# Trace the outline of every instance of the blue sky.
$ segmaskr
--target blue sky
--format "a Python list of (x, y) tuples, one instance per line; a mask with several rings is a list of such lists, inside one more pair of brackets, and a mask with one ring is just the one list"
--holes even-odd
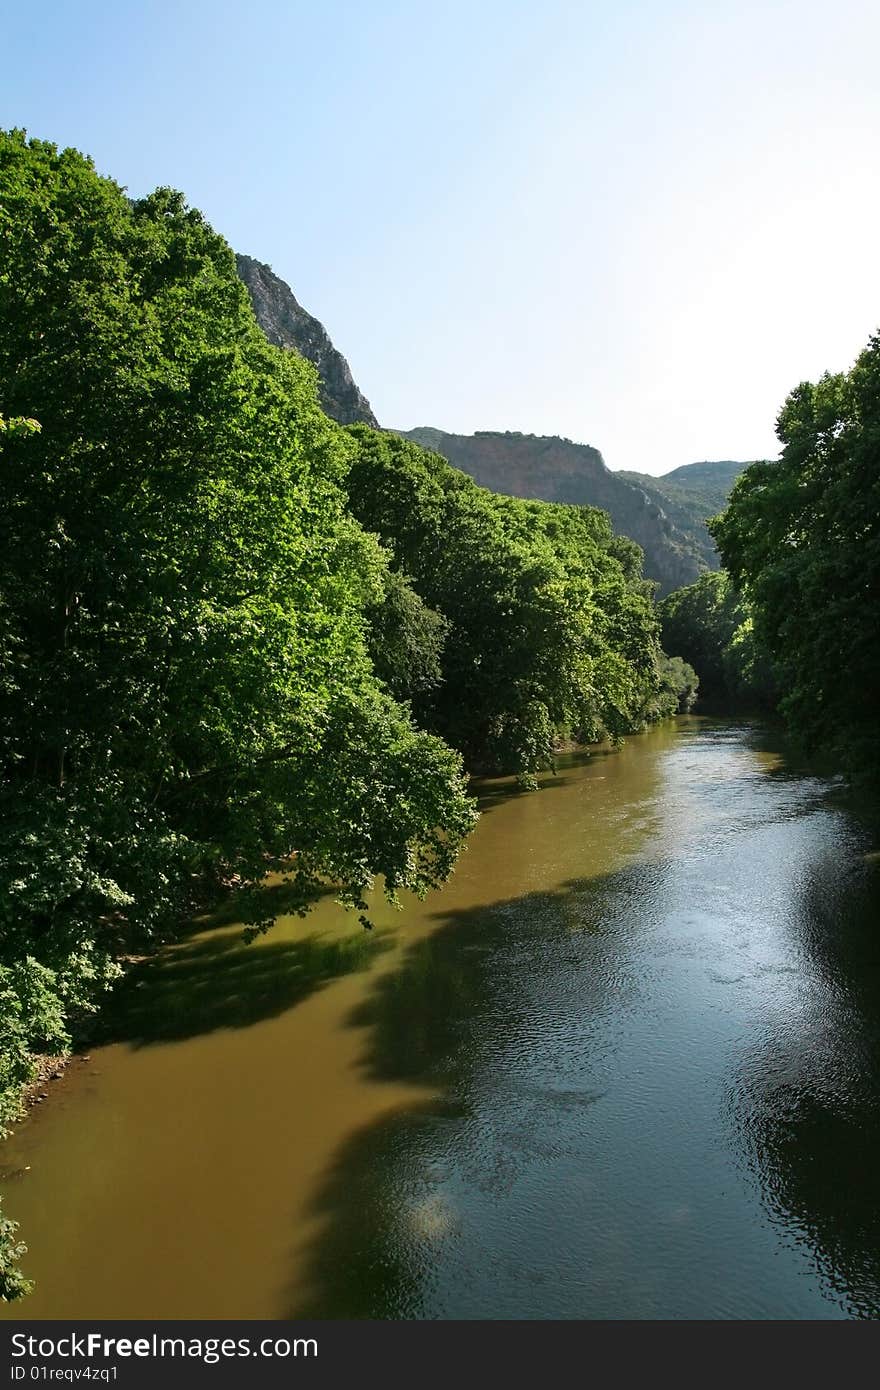
[(181, 188), (236, 248), (269, 262), (327, 327), (384, 425), (558, 433), (600, 447), (609, 466), (658, 473), (695, 459), (766, 457), (776, 452), (773, 422), (786, 394), (799, 380), (846, 368), (880, 325), (880, 6), (872, 0), (713, 0), (694, 3), (448, 0), (443, 5), (385, 0), (251, 0), (246, 6), (225, 0), (0, 2), (0, 122), (84, 151), (135, 195), (163, 183)]

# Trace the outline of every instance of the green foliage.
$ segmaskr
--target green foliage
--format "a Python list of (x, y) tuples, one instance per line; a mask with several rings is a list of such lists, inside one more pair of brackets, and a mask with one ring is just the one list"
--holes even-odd
[(817, 384), (803, 383), (789, 395), (776, 425), (783, 448), (780, 462), (752, 465), (736, 484), (727, 511), (711, 525), (725, 563), (752, 610), (756, 635), (781, 666), (782, 712), (809, 747), (830, 749), (860, 779), (875, 779), (880, 769), (880, 736), (876, 717), (880, 700), (880, 474), (880, 335), (873, 338), (848, 375), (825, 375)]
[(657, 626), (651, 610), (650, 587), (641, 579), (638, 546), (612, 536), (607, 515), (593, 509), (516, 499), (487, 492), (438, 456), (397, 435), (355, 426), (349, 431), (357, 446), (346, 481), (351, 507), (358, 520), (387, 546), (426, 604), (444, 616), (450, 626), (442, 656), (442, 682), (419, 696), (419, 716), (463, 752), (470, 766), (520, 774), (526, 780), (552, 763), (554, 745), (560, 733), (591, 741), (608, 734), (615, 738), (646, 723), (659, 688)]
[(442, 680), (442, 656), (450, 625), (443, 615), (425, 605), (406, 575), (399, 571), (389, 570), (384, 577), (384, 589), (381, 601), (368, 608), (367, 615), (370, 625), (367, 642), (374, 669), (397, 699), (418, 702), (420, 697), (435, 689)]
[(8, 1120), (34, 1051), (65, 1046), (72, 1020), (91, 1009), (115, 976), (119, 949), (162, 939), (213, 883), (236, 880), (247, 890), (271, 870), (288, 871), (302, 912), (329, 879), (353, 905), (379, 873), (390, 895), (405, 887), (421, 893), (445, 878), (474, 819), (459, 755), (417, 727), (374, 675), (366, 640), (368, 616), (400, 587), (380, 546), (349, 516), (342, 486), (353, 444), (317, 407), (315, 372), (302, 358), (271, 347), (257, 328), (228, 245), (175, 193), (162, 189), (134, 205), (82, 155), (13, 133), (0, 135), (0, 390), (3, 489), (0, 530), (0, 985), (4, 1003), (0, 1082)]
[(0, 1301), (12, 1302), (24, 1296), (32, 1290), (32, 1282), (25, 1278), (19, 1267), (19, 1261), (28, 1248), (16, 1238), (17, 1224), (4, 1217), (0, 1210)]
[[(29, 959), (18, 963), (17, 972), (0, 965), (0, 1139), (6, 1134), (10, 1125), (18, 1116), (20, 1089), (32, 1076), (33, 1066), (31, 1056), (34, 1034), (39, 1038), (55, 1032), (58, 1037), (64, 1036), (52, 993), (34, 990), (34, 976), (39, 976), (40, 966)], [(4, 1217), (0, 1208), (0, 1300), (13, 1301), (27, 1294), (32, 1286), (20, 1271), (19, 1261), (27, 1247), (15, 1239), (17, 1224)], [(38, 421), (24, 417), (6, 418), (0, 413), (0, 437), (37, 433), (40, 428)]]
[(739, 606), (726, 575), (714, 572), (705, 574), (695, 583), (678, 590), (664, 599), (658, 606), (664, 649), (680, 655), (699, 672), (702, 695), (713, 700), (724, 699), (729, 695), (724, 660), (724, 654), (742, 618)]
[(682, 656), (698, 673), (701, 698), (727, 706), (772, 706), (775, 700), (776, 680), (771, 660), (755, 638), (750, 612), (744, 600), (736, 594), (726, 572), (712, 572), (704, 575), (695, 583), (672, 593), (658, 605), (664, 649)]
[(690, 712), (696, 700), (699, 686), (699, 678), (693, 667), (679, 656), (669, 657), (664, 653), (660, 654), (658, 669), (661, 683), (657, 703), (659, 717)]
[(0, 436), (5, 435), (10, 438), (16, 435), (25, 435), (39, 432), (41, 427), (38, 421), (27, 417), (16, 417), (7, 419), (0, 413)]

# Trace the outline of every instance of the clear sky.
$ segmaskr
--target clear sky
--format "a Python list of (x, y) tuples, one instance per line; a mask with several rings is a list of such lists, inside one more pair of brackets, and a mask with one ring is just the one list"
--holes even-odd
[(84, 151), (136, 196), (161, 183), (180, 187), (237, 249), (268, 262), (328, 329), (384, 425), (558, 433), (600, 447), (609, 466), (657, 473), (705, 457), (747, 459), (775, 455), (774, 420), (786, 394), (800, 380), (847, 367), (880, 324), (880, 11), (878, 0), (525, 0), (309, 0), (68, 0), (0, 0), (0, 122)]

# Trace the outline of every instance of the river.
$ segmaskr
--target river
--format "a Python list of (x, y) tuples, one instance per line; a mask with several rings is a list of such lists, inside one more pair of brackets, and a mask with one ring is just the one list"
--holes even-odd
[(203, 928), (133, 975), (113, 1011), (114, 1040), (75, 1060), (1, 1151), (5, 1211), (21, 1222), (35, 1294), (2, 1310), (6, 1318), (494, 1318), (848, 1318), (880, 1315), (880, 878), (867, 836), (832, 783), (788, 769), (770, 733), (758, 725), (684, 717), (612, 748), (565, 756), (537, 793), (517, 794), (503, 782), (486, 786), (481, 820), (453, 878), (443, 891), (398, 913), (379, 903), (370, 934), (328, 899), (307, 919), (281, 918), (270, 935), (246, 947), (234, 922)]

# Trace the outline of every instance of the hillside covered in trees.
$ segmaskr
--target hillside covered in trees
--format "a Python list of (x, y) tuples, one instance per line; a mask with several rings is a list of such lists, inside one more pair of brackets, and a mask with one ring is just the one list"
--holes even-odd
[[(464, 437), (425, 427), (402, 435), (446, 457), (494, 492), (599, 506), (609, 512), (615, 532), (637, 538), (644, 550), (646, 576), (658, 580), (662, 601), (658, 607), (664, 647), (685, 657), (700, 673), (702, 700), (727, 707), (780, 708), (803, 739), (816, 748), (831, 746), (850, 769), (875, 768), (871, 714), (855, 715), (860, 699), (873, 707), (874, 689), (868, 638), (856, 638), (855, 610), (868, 627), (875, 588), (874, 562), (869, 543), (876, 513), (876, 438), (871, 434), (874, 339), (851, 374), (825, 376), (819, 384), (803, 383), (786, 402), (777, 429), (784, 453), (779, 465), (720, 460), (683, 465), (662, 476), (607, 469), (597, 449), (557, 438), (486, 432)], [(866, 584), (851, 578), (849, 607), (839, 580), (844, 551), (852, 567), (865, 566)], [(272, 336), (272, 322), (258, 297), (252, 296), (257, 318)], [(849, 696), (849, 670), (863, 674), (854, 700)], [(306, 334), (299, 349), (324, 369)], [(820, 525), (819, 508), (832, 506), (835, 524)], [(733, 505), (723, 521), (709, 522), (723, 514), (733, 491)], [(798, 530), (779, 530), (796, 514)], [(331, 402), (325, 408), (347, 421)], [(721, 546), (728, 569), (721, 573)], [(371, 412), (356, 416), (371, 423)]]
[[(616, 737), (672, 712), (693, 697), (694, 673), (665, 657), (638, 546), (614, 536), (605, 515), (590, 508), (497, 498), (418, 444), (359, 425), (346, 430), (320, 409), (317, 372), (300, 354), (270, 344), (256, 322), (230, 247), (179, 194), (164, 188), (134, 203), (83, 156), (14, 131), (0, 136), (0, 411), (6, 421), (39, 423), (2, 431), (3, 501), (0, 510), (0, 998), (0, 1126), (13, 1120), (36, 1053), (61, 1049), (119, 974), (119, 956), (171, 938), (192, 909), (235, 884), (238, 912), (258, 930), (271, 925), (258, 888), (268, 871), (283, 874), (300, 913), (329, 885), (363, 914), (370, 885), (422, 893), (446, 879), (476, 817), (465, 774), (477, 770), (516, 774), (525, 785), (551, 763), (557, 739)], [(11, 1258), (0, 1293), (21, 1293)]]
[(596, 448), (556, 436), (537, 436), (512, 432), (480, 431), (472, 435), (458, 435), (427, 427), (401, 432), (403, 436), (436, 451), (481, 484), (495, 491), (520, 497), (593, 506), (608, 511), (615, 533), (635, 540), (644, 552), (645, 576), (657, 582), (661, 595), (695, 581), (706, 569), (718, 568), (719, 560), (705, 521), (722, 508), (734, 476), (746, 465), (725, 462), (686, 465), (661, 478), (635, 473), (610, 471)]
[(657, 476), (622, 470), (617, 475), (638, 487), (664, 512), (678, 532), (688, 538), (702, 565), (708, 570), (718, 570), (722, 564), (707, 522), (723, 510), (736, 479), (748, 465), (733, 461), (706, 461), (681, 466), (664, 475)]

